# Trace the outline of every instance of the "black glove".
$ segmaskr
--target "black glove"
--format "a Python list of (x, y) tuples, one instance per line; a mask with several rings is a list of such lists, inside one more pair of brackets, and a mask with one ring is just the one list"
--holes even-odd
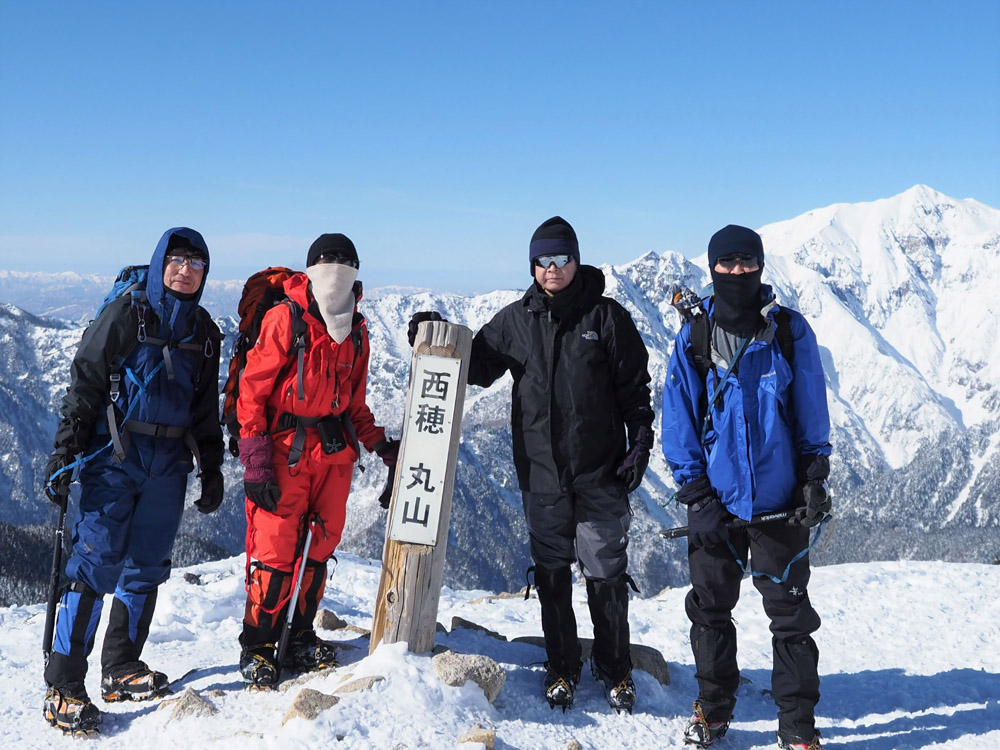
[(374, 448), (374, 451), (381, 459), (386, 466), (393, 470), (397, 462), (399, 450), (399, 441), (390, 438), (379, 442)]
[[(66, 452), (62, 449), (58, 449), (51, 454), (46, 467), (43, 487), (45, 496), (52, 502), (61, 505), (68, 499), (73, 471), (68, 469), (61, 471), (74, 461), (74, 456)], [(57, 474), (53, 480), (53, 474)]]
[(636, 444), (629, 452), (617, 470), (617, 476), (623, 481), (626, 493), (631, 493), (637, 489), (641, 483), (650, 458), (650, 451)]
[(195, 501), (195, 507), (202, 513), (208, 514), (213, 512), (219, 508), (223, 500), (224, 494), (224, 483), (222, 473), (218, 470), (206, 471), (200, 475), (202, 493), (198, 500)]
[(830, 512), (832, 505), (830, 497), (823, 483), (819, 481), (811, 480), (798, 486), (795, 491), (795, 508), (792, 516), (787, 520), (788, 525), (810, 528), (818, 524)]
[(616, 472), (617, 477), (623, 481), (626, 492), (630, 493), (637, 489), (641, 482), (650, 458), (650, 451), (653, 445), (653, 431), (649, 428), (644, 426), (639, 428), (632, 443), (631, 448)]
[(692, 546), (710, 548), (726, 542), (728, 538), (728, 530), (725, 525), (730, 517), (718, 496), (714, 494), (688, 506), (688, 513), (689, 541)]
[(408, 324), (407, 334), (409, 345), (413, 346), (419, 324), (423, 322), (434, 321), (442, 321), (446, 320), (438, 313), (433, 311), (420, 311), (413, 314)]
[(272, 513), (276, 512), (278, 504), (280, 501), (280, 490), (275, 479), (270, 479), (263, 482), (252, 482), (244, 481), (244, 488), (247, 498), (257, 506), (266, 511)]

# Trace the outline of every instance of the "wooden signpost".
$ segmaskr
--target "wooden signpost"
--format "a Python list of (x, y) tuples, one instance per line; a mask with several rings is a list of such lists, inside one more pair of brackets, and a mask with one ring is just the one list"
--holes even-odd
[(470, 328), (437, 320), (420, 324), (415, 338), (405, 420), (397, 464), (383, 559), (383, 567), (376, 602), (370, 647), (372, 653), (380, 643), (408, 642), (410, 652), (423, 653), (433, 649), (446, 550), (472, 337)]

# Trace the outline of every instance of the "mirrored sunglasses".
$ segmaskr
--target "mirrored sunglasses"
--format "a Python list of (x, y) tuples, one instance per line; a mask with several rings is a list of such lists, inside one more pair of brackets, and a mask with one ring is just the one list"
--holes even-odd
[(200, 271), (205, 269), (207, 263), (204, 259), (187, 256), (167, 256), (167, 263), (180, 267), (187, 265), (191, 267), (194, 270)]
[(320, 254), (314, 263), (319, 264), (336, 264), (347, 265), (357, 269), (359, 268), (359, 262), (355, 259), (329, 254)]
[(556, 254), (552, 255), (544, 255), (538, 256), (535, 260), (535, 266), (546, 269), (553, 264), (558, 268), (562, 268), (569, 264), (574, 259), (572, 255), (566, 254)]
[(756, 268), (759, 264), (757, 257), (753, 255), (743, 254), (734, 254), (721, 257), (717, 259), (716, 264), (727, 270), (731, 270), (738, 265), (746, 269)]

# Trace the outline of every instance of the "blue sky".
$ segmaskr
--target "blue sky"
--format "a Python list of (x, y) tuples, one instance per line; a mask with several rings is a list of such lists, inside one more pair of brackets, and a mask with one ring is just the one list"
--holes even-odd
[(701, 254), (712, 232), (729, 222), (757, 227), (830, 204), (883, 199), (921, 182), (951, 196), (1000, 205), (1000, 2), (485, 2), (272, 2), (204, 0), (197, 2), (68, 2), (0, 0), (0, 269), (112, 273), (123, 264), (146, 260), (165, 228), (184, 224), (202, 231), (213, 253), (213, 278), (238, 278), (270, 264), (302, 265), (310, 242), (323, 231), (343, 231), (356, 242), (367, 287), (404, 283), (468, 293), (528, 284), (527, 245), (535, 226), (557, 213), (577, 228), (584, 263), (627, 262), (650, 250)]

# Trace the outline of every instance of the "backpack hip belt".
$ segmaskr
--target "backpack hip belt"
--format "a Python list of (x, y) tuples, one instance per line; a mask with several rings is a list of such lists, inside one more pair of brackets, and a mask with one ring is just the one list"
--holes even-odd
[[(288, 466), (294, 467), (301, 458), (304, 448), (306, 429), (313, 428), (317, 430), (323, 451), (328, 455), (340, 452), (348, 446), (346, 436), (354, 437), (353, 424), (345, 411), (340, 414), (321, 417), (302, 417), (283, 411), (275, 420), (274, 432), (281, 432), (294, 429), (295, 433), (289, 453)], [(351, 443), (357, 448), (356, 438)]]

